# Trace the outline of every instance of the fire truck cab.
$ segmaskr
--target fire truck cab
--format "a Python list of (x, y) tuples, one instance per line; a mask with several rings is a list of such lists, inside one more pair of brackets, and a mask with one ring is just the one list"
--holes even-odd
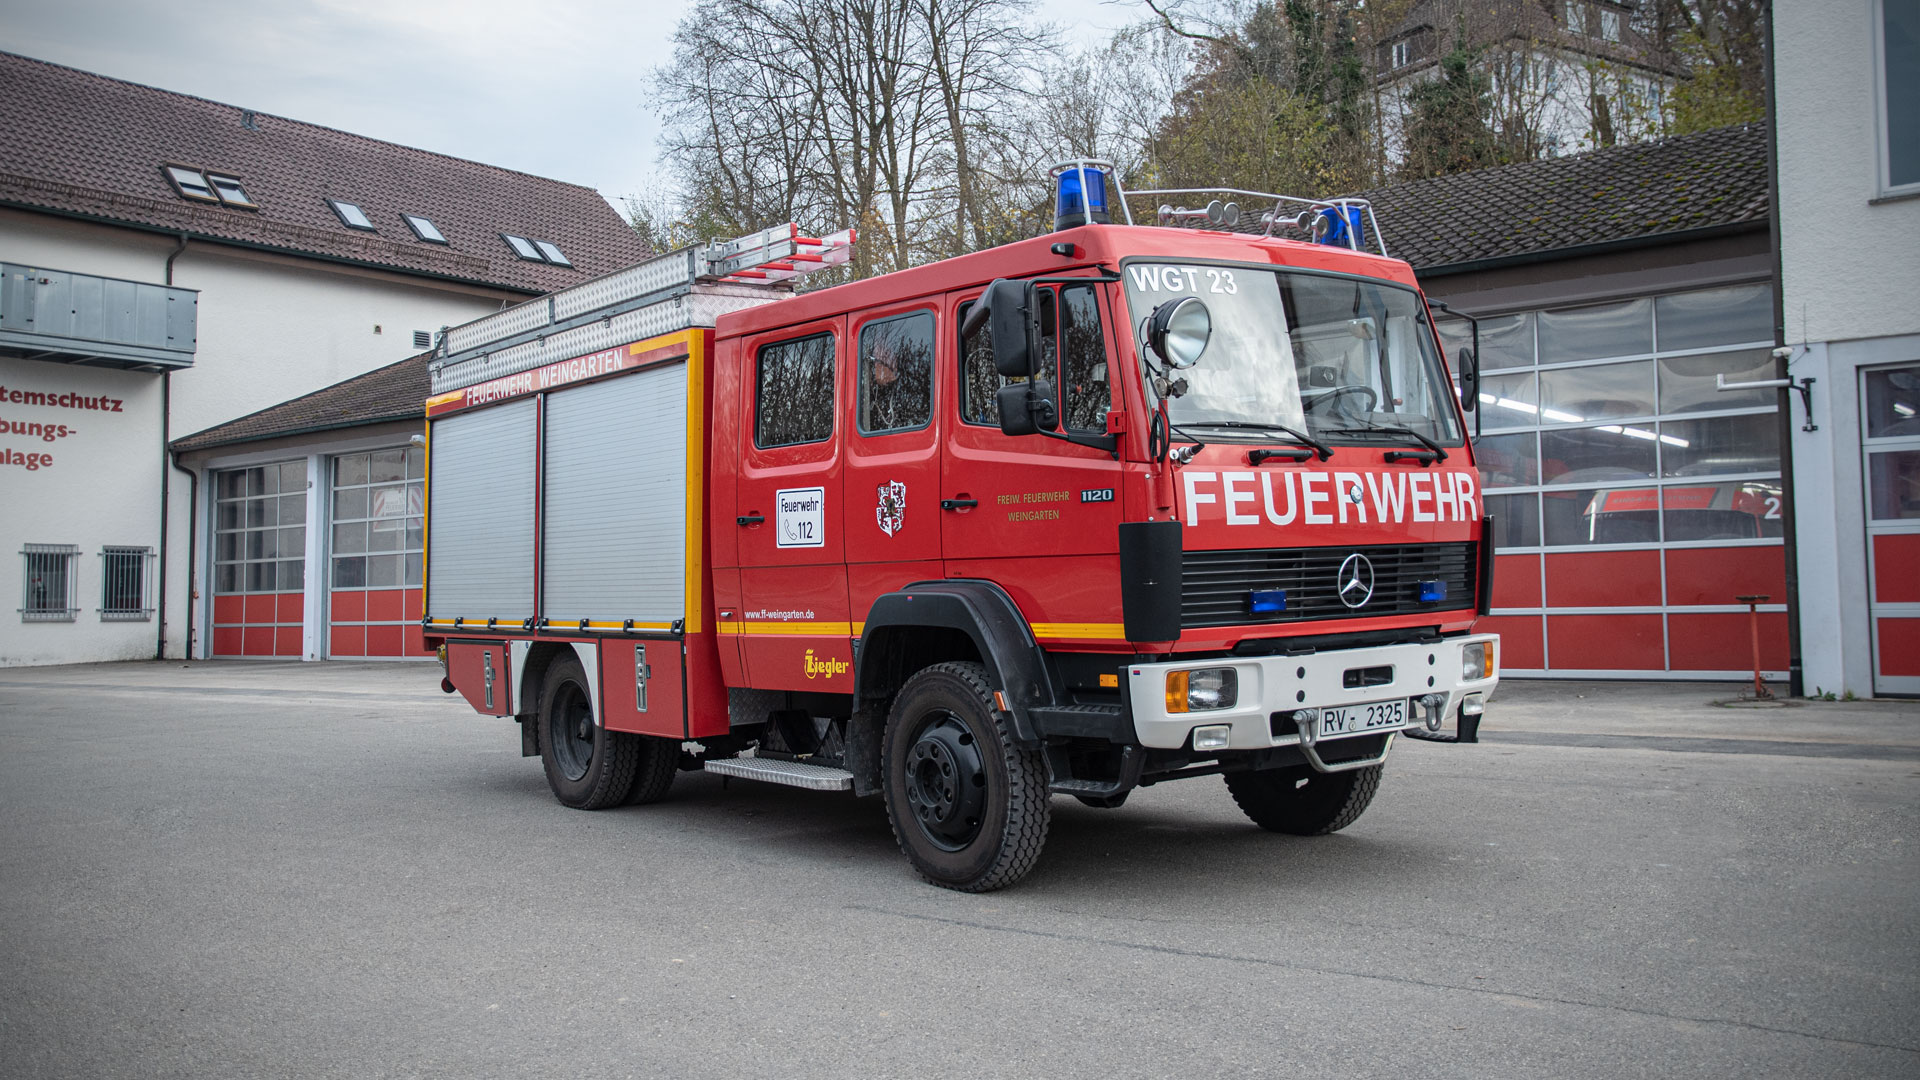
[(666, 257), (690, 269), (669, 283), (629, 281), (448, 332), (429, 405), (430, 457), (426, 627), (446, 645), (446, 680), (484, 714), (514, 717), (562, 802), (588, 809), (659, 798), (681, 769), (883, 797), (902, 851), (929, 882), (976, 892), (1017, 882), (1037, 861), (1055, 794), (1116, 808), (1138, 787), (1217, 773), (1250, 819), (1271, 831), (1314, 835), (1346, 827), (1368, 806), (1397, 734), (1471, 743), (1497, 674), (1497, 638), (1472, 631), (1491, 594), (1491, 537), (1460, 407), (1423, 299), (1408, 265), (1361, 249), (1362, 217), (1346, 204), (1312, 203), (1300, 220), (1345, 244), (1198, 228), (1100, 223), (1100, 197), (1052, 234), (816, 292), (773, 296), (750, 275), (783, 276), (845, 249), (792, 235), (757, 264), (733, 246)]

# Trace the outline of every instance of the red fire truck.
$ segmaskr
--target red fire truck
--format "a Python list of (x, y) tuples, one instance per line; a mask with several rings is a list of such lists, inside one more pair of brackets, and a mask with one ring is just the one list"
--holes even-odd
[(680, 769), (883, 798), (901, 849), (934, 884), (977, 892), (1013, 884), (1036, 864), (1056, 793), (1115, 808), (1138, 786), (1218, 774), (1241, 809), (1264, 829), (1311, 836), (1345, 828), (1369, 805), (1396, 734), (1471, 743), (1496, 676), (1496, 637), (1472, 632), (1491, 594), (1491, 537), (1457, 395), (1412, 271), (1382, 254), (1365, 204), (1282, 199), (1256, 218), (1215, 199), (1203, 210), (1160, 205), (1153, 224), (1134, 224), (1129, 200), (1179, 197), (1169, 192), (1119, 193), (1123, 224), (1110, 222), (1103, 165), (1063, 166), (1055, 233), (838, 287), (793, 294), (793, 277), (845, 261), (853, 234), (808, 239), (791, 226), (668, 255), (445, 332), (431, 368), (425, 627), (445, 657), (444, 685), (485, 715), (513, 718), (562, 804), (588, 810), (660, 799)]

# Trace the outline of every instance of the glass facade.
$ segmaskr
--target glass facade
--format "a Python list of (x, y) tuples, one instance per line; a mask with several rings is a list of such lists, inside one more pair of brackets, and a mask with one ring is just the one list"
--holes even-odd
[(416, 655), (423, 651), (420, 618), (423, 554), (425, 449), (409, 447), (335, 456), (330, 462), (331, 482), (327, 505), (329, 510), (328, 655), (337, 658)]
[(1874, 684), (1875, 694), (1920, 694), (1920, 362), (1861, 371), (1864, 428), (1862, 439), (1869, 564), (1869, 604), (1875, 657)]
[(301, 460), (221, 471), (214, 475), (214, 593), (213, 654), (217, 656), (301, 656), (307, 513), (307, 461)]
[[(1783, 505), (1776, 391), (1716, 389), (1716, 375), (1734, 382), (1774, 377), (1769, 287), (1757, 284), (1633, 298), (1609, 303), (1508, 313), (1481, 321), (1482, 377), (1475, 449), (1500, 552), (1492, 626), (1512, 639), (1502, 667), (1518, 671), (1735, 671), (1752, 666), (1739, 595), (1769, 595), (1763, 613), (1764, 667), (1785, 668)], [(1447, 318), (1439, 327), (1450, 358), (1470, 340), (1466, 322)], [(1738, 649), (1701, 644), (1700, 636), (1738, 629)]]

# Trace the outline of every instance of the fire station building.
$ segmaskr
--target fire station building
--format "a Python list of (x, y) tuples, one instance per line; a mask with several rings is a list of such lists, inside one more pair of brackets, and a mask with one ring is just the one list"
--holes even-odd
[[(0, 490), (0, 548), (18, 569), (0, 577), (0, 664), (44, 664), (175, 656), (401, 655), (407, 586), (419, 584), (420, 462), (409, 441), (419, 424), (366, 428), (315, 418), (305, 440), (222, 449), (201, 441), (191, 463), (176, 459), (168, 443), (422, 352), (440, 329), (632, 263), (647, 252), (616, 212), (593, 190), (2, 53), (0, 60)], [(320, 629), (334, 621), (365, 629), (331, 640)]]

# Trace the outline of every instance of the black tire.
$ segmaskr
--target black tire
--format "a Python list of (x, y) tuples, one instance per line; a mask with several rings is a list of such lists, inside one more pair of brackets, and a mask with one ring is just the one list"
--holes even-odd
[(1252, 821), (1267, 831), (1303, 836), (1325, 835), (1346, 828), (1363, 814), (1379, 788), (1383, 766), (1377, 765), (1356, 770), (1325, 774), (1303, 767), (1226, 774), (1225, 782), (1236, 803)]
[(632, 787), (626, 800), (629, 805), (652, 803), (663, 799), (668, 793), (679, 767), (681, 753), (680, 740), (660, 737), (636, 736), (640, 749)]
[(1046, 765), (1039, 749), (1020, 746), (992, 708), (992, 690), (983, 666), (974, 662), (949, 662), (923, 669), (908, 680), (894, 701), (885, 731), (882, 752), (884, 797), (896, 840), (915, 869), (930, 883), (964, 892), (985, 892), (1010, 886), (1028, 874), (1039, 858), (1051, 820)]
[(577, 657), (569, 655), (553, 662), (547, 670), (537, 721), (542, 761), (551, 790), (562, 804), (576, 809), (595, 810), (622, 805), (632, 791), (641, 753), (640, 736), (609, 731), (593, 722), (589, 685)]

